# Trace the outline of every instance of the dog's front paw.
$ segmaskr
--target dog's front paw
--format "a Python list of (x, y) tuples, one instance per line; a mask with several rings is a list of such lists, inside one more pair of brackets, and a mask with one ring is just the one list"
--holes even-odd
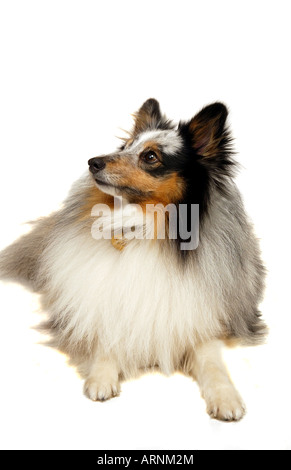
[(105, 379), (100, 379), (91, 377), (86, 380), (84, 387), (84, 392), (91, 400), (96, 401), (104, 401), (116, 396), (120, 394), (120, 385), (118, 381), (108, 381)]
[(218, 390), (214, 391), (211, 395), (207, 397), (206, 401), (207, 405), (207, 411), (211, 417), (219, 420), (226, 421), (237, 421), (241, 419), (244, 415), (246, 411), (245, 406), (241, 398), (236, 390), (232, 387), (227, 387), (226, 389)]

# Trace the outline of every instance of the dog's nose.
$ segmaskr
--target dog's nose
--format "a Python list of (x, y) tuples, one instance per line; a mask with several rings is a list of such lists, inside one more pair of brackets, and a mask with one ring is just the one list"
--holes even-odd
[(105, 159), (102, 157), (96, 157), (89, 160), (88, 163), (90, 171), (94, 174), (105, 168), (106, 164)]

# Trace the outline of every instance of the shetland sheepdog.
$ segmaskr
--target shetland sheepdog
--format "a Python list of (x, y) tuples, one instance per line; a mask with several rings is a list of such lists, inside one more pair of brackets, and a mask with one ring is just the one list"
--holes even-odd
[[(257, 241), (245, 212), (241, 197), (233, 180), (236, 168), (231, 136), (226, 123), (228, 112), (224, 104), (217, 102), (203, 108), (192, 119), (175, 124), (161, 113), (159, 103), (154, 99), (148, 99), (134, 115), (134, 124), (121, 146), (110, 154), (89, 159), (89, 169), (74, 185), (60, 210), (33, 223), (31, 231), (0, 253), (0, 278), (21, 282), (40, 294), (43, 310), (49, 315), (43, 326), (49, 331), (56, 347), (65, 352), (84, 380), (84, 392), (90, 399), (103, 401), (120, 394), (120, 381), (137, 375), (139, 371), (157, 368), (165, 374), (181, 371), (197, 380), (209, 414), (214, 418), (228, 421), (239, 420), (245, 414), (245, 407), (228, 374), (221, 355), (222, 346), (227, 343), (258, 344), (264, 340), (267, 329), (257, 308), (263, 296), (265, 272)], [(169, 208), (176, 208), (176, 237), (171, 235)], [(158, 213), (164, 215), (164, 235), (160, 237), (161, 229)], [(191, 214), (197, 222), (191, 244)], [(191, 212), (192, 207), (199, 208), (198, 215)], [(147, 211), (148, 207), (158, 207), (158, 211)]]

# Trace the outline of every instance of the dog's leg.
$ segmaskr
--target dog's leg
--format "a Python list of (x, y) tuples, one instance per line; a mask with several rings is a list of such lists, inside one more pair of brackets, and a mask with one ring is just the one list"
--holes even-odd
[(108, 356), (99, 348), (97, 348), (94, 355), (90, 368), (89, 373), (84, 386), (84, 392), (91, 400), (96, 401), (98, 400), (103, 401), (118, 395), (120, 391), (119, 376), (119, 372), (117, 363), (113, 356)]
[(211, 417), (221, 420), (230, 421), (241, 419), (245, 412), (245, 408), (241, 398), (232, 383), (222, 359), (221, 348), (222, 350), (222, 342), (218, 340), (213, 340), (197, 347), (193, 356), (193, 373), (200, 387), (201, 393), (207, 404), (207, 411)]

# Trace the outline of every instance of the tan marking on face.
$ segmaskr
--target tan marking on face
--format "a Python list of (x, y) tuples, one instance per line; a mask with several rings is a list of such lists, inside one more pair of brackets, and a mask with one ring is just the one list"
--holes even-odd
[(108, 162), (106, 166), (106, 174), (112, 178), (116, 178), (116, 183), (120, 186), (126, 186), (131, 188), (140, 189), (143, 191), (152, 191), (152, 181), (153, 177), (147, 174), (144, 170), (133, 165), (131, 161), (129, 161), (127, 157), (121, 157), (117, 159), (109, 162)]
[(114, 207), (114, 200), (113, 196), (104, 193), (96, 186), (92, 186), (85, 191), (84, 198), (84, 202), (81, 208), (79, 220), (85, 220), (90, 219), (91, 215), (92, 208), (97, 204), (105, 204), (112, 208)]
[(173, 173), (164, 179), (151, 177), (155, 180), (152, 187), (152, 193), (146, 198), (142, 202), (141, 206), (144, 207), (148, 204), (156, 204), (160, 203), (166, 206), (167, 204), (172, 203), (177, 203), (182, 198), (185, 188), (185, 184), (183, 179), (177, 173)]
[(116, 177), (118, 186), (124, 186), (138, 190), (144, 193), (151, 193), (146, 197), (137, 197), (138, 201), (128, 201), (131, 202), (155, 203), (161, 203), (165, 205), (178, 202), (182, 197), (184, 192), (185, 186), (183, 178), (176, 173), (163, 177), (155, 177), (145, 171), (141, 168), (132, 165), (132, 163), (125, 158), (121, 158), (107, 163), (106, 168), (107, 174), (112, 177)]
[[(169, 204), (174, 204), (179, 202), (183, 196), (185, 189), (185, 184), (183, 179), (176, 173), (174, 173), (168, 178), (163, 181), (160, 181), (156, 191), (147, 198), (143, 200), (140, 204), (144, 213), (146, 213), (147, 209), (147, 205), (151, 204), (152, 205), (162, 204), (165, 208)], [(160, 213), (161, 217), (156, 213), (153, 214), (154, 234), (154, 239), (158, 239), (158, 235), (161, 231), (163, 226), (163, 217), (165, 217), (165, 235), (167, 239), (169, 232), (169, 216), (168, 212), (164, 212), (166, 213), (161, 214)]]
[(162, 201), (165, 205), (169, 203), (177, 203), (182, 197), (184, 193), (185, 189), (185, 183), (183, 178), (176, 173), (174, 173), (159, 183), (156, 192), (155, 190), (154, 198), (158, 201)]

